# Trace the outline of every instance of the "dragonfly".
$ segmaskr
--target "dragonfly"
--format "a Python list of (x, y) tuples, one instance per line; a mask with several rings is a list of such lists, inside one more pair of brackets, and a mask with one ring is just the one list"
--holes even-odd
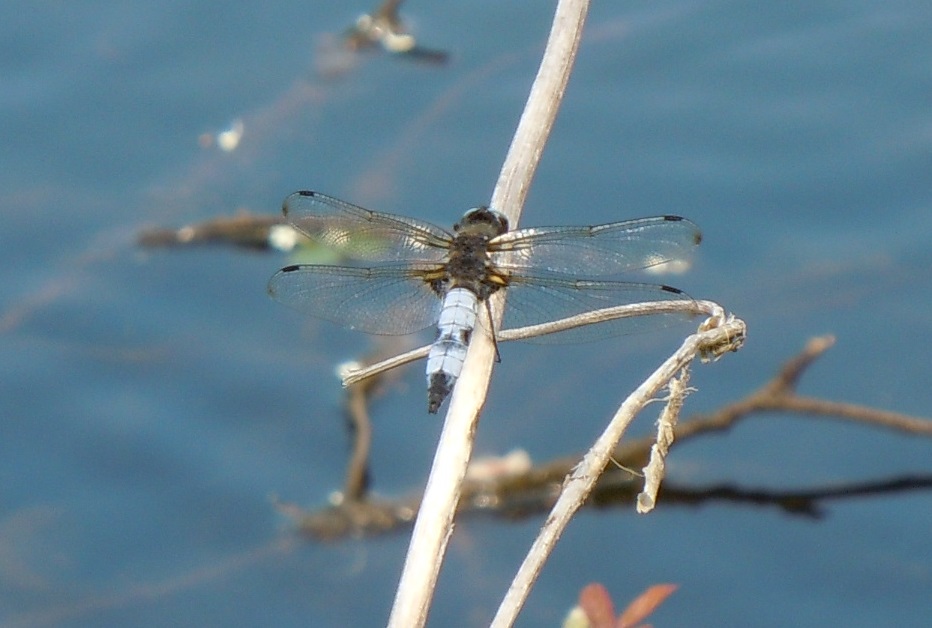
[[(510, 230), (506, 216), (484, 205), (468, 210), (451, 231), (416, 218), (373, 211), (314, 191), (298, 191), (286, 198), (282, 209), (290, 225), (313, 240), (342, 251), (364, 265), (288, 265), (276, 272), (269, 281), (268, 292), (274, 299), (303, 313), (371, 334), (406, 335), (436, 325), (437, 334), (427, 359), (428, 413), (436, 413), (456, 383), (482, 306), (492, 320), (488, 297), (504, 289), (507, 300), (503, 325), (504, 329), (540, 324), (608, 307), (645, 302), (690, 299), (682, 290), (660, 284), (593, 278), (687, 262), (702, 237), (697, 225), (682, 217), (667, 215), (588, 226), (535, 227)], [(676, 311), (643, 317), (621, 318), (540, 337), (541, 342), (577, 342), (668, 325), (687, 316)]]

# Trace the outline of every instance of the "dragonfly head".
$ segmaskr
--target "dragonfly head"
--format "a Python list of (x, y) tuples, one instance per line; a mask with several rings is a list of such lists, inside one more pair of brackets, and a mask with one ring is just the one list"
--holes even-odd
[(502, 213), (485, 206), (480, 206), (467, 211), (462, 218), (454, 227), (455, 232), (468, 235), (486, 235), (490, 238), (503, 234), (509, 229), (509, 221)]

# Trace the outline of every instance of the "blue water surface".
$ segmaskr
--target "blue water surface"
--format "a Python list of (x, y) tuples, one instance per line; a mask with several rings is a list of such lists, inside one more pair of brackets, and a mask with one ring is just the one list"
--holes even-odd
[[(336, 60), (320, 51), (369, 5), (287, 1), (241, 4), (195, 1), (151, 3), (6, 3), (0, 6), (0, 305), (0, 624), (5, 626), (254, 625), (371, 626), (387, 621), (409, 533), (323, 545), (298, 536), (271, 498), (319, 508), (342, 484), (348, 446), (335, 364), (371, 349), (371, 338), (289, 312), (266, 297), (264, 284), (286, 256), (221, 248), (141, 249), (135, 235), (146, 226), (179, 226), (245, 210), (274, 215), (289, 192), (309, 187), (371, 207), (450, 225), (469, 207), (488, 202), (549, 31), (552, 6), (494, 2), (404, 4), (423, 45), (451, 52), (443, 67), (375, 54)], [(702, 227), (705, 241), (690, 273), (663, 279), (698, 297), (714, 299), (749, 323), (745, 349), (714, 364), (695, 366), (687, 412), (711, 411), (763, 384), (814, 335), (833, 334), (838, 343), (805, 373), (799, 389), (807, 395), (928, 417), (932, 406), (927, 355), (932, 333), (932, 13), (925, 2), (760, 2), (595, 2), (561, 113), (531, 190), (522, 225), (596, 223), (667, 213), (686, 215)], [(656, 626), (923, 626), (932, 615), (932, 501), (927, 490), (845, 496), (855, 484), (932, 475), (932, 442), (926, 437), (776, 410), (674, 450), (667, 473), (676, 485), (781, 490), (839, 489), (818, 520), (744, 503), (712, 501), (698, 509), (662, 504), (648, 517), (628, 506), (584, 511), (572, 523), (530, 597), (519, 626), (557, 626), (587, 582), (602, 581), (620, 606), (654, 582), (676, 582), (680, 588), (651, 619)], [(478, 453), (498, 455), (522, 447), (539, 461), (584, 451), (623, 397), (677, 345), (683, 330), (576, 346), (504, 346), (477, 438)], [(461, 521), (450, 544), (430, 620), (436, 626), (485, 626), (544, 517), (514, 522), (483, 518)], [(373, 489), (384, 496), (410, 496), (424, 484), (441, 421), (426, 414), (422, 364), (414, 365), (374, 403)], [(198, 141), (242, 120), (243, 139), (231, 153)], [(339, 76), (322, 76), (322, 64), (348, 61)], [(633, 431), (648, 434), (655, 414), (647, 412)]]

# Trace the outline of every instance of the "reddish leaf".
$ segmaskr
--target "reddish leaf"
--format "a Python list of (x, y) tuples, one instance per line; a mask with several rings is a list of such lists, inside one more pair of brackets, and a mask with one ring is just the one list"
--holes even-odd
[(584, 587), (579, 596), (579, 607), (583, 610), (590, 622), (592, 628), (613, 628), (615, 620), (615, 615), (613, 603), (607, 589), (600, 583), (591, 583)]
[(678, 588), (678, 585), (670, 584), (652, 585), (631, 602), (619, 618), (615, 628), (630, 628), (649, 616), (658, 606)]

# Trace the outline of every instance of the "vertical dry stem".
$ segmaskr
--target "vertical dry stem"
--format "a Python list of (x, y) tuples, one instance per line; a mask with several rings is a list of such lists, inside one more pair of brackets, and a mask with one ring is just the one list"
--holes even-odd
[(659, 490), (665, 471), (665, 461), (675, 437), (675, 428), (688, 391), (689, 368), (687, 364), (682, 370), (679, 378), (672, 378), (668, 384), (669, 396), (667, 402), (657, 422), (657, 431), (656, 442), (652, 447), (648, 465), (643, 470), (645, 481), (643, 491), (637, 496), (637, 513), (648, 513), (654, 508)]
[[(452, 532), (453, 518), (470, 455), (477, 422), (488, 389), (494, 357), (494, 350), (489, 334), (480, 330), (473, 334), (462, 373), (453, 393), (412, 537), (389, 622), (395, 628), (409, 628), (424, 625), (446, 546)], [(517, 225), (521, 210), (565, 89), (578, 46), (588, 5), (587, 0), (560, 0), (540, 67), (492, 196), (490, 205), (507, 216), (513, 228)], [(496, 327), (501, 323), (504, 297), (496, 295), (492, 302)], [(479, 327), (485, 327), (481, 317)]]

